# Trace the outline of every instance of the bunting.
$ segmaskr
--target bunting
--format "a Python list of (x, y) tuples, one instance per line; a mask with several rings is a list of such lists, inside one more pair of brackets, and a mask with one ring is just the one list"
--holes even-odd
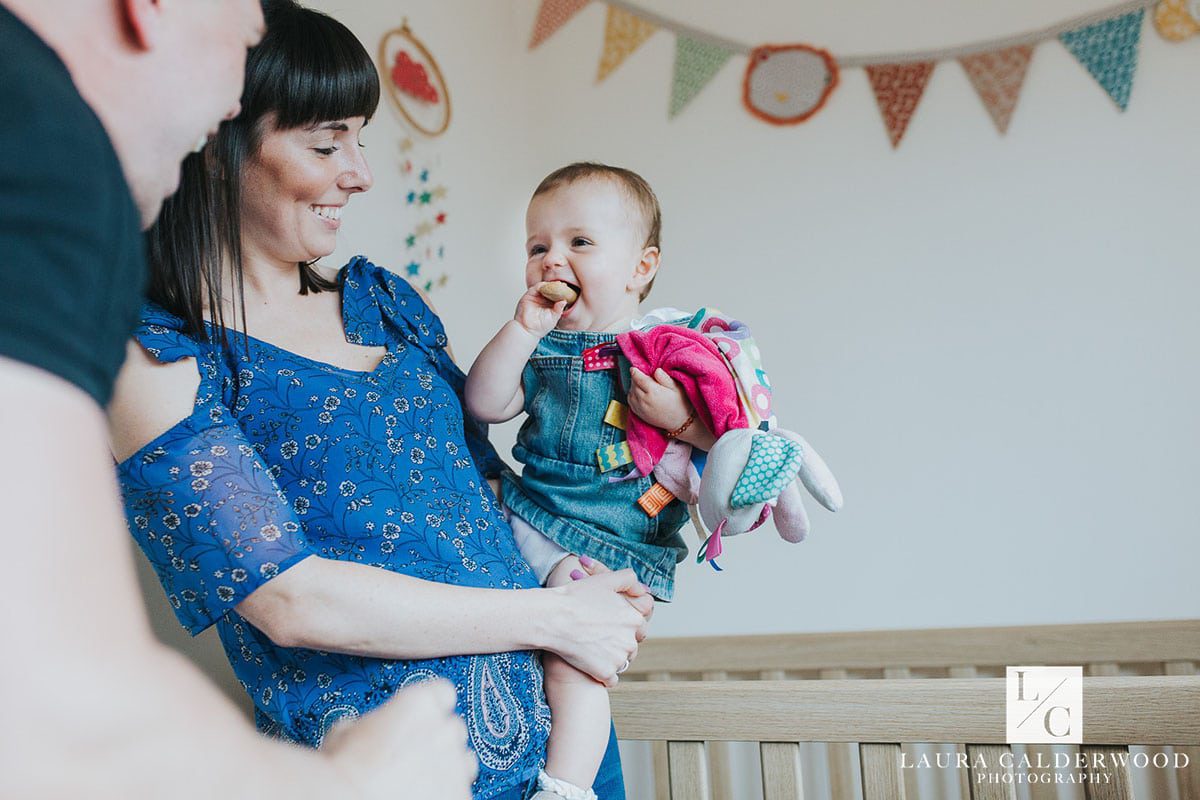
[(682, 34), (677, 36), (670, 105), (668, 113), (670, 118), (675, 117), (707, 84), (733, 55), (733, 52), (718, 45), (695, 39)]
[[(1177, 40), (1200, 32), (1200, 0), (1127, 0), (1105, 9), (1021, 35), (931, 51), (836, 57), (819, 48), (803, 43), (754, 47), (685, 24), (641, 8), (635, 0), (597, 0), (608, 7), (597, 81), (602, 81), (658, 29), (675, 34), (675, 53), (668, 109), (669, 118), (675, 118), (713, 79), (734, 55), (748, 57), (743, 84), (743, 104), (759, 119), (778, 125), (802, 123), (823, 109), (839, 84), (840, 69), (864, 68), (893, 148), (898, 147), (914, 115), (935, 66), (944, 61), (958, 61), (999, 133), (1004, 136), (1009, 127), (1037, 44), (1057, 39), (1088, 71), (1123, 112), (1129, 104), (1147, 8), (1154, 6), (1154, 23), (1164, 37)], [(563, 26), (592, 0), (541, 0), (530, 44), (531, 50)]]
[(865, 66), (866, 71), (882, 115), (893, 148), (897, 147), (914, 113), (935, 66), (932, 61), (900, 64)]
[(1154, 24), (1161, 35), (1171, 41), (1182, 41), (1200, 32), (1200, 3), (1195, 0), (1161, 0), (1155, 8), (1154, 17)]
[(554, 33), (592, 0), (544, 0), (541, 4), (529, 46), (530, 49), (534, 49)]
[(962, 57), (959, 61), (993, 121), (998, 131), (1003, 135), (1007, 131), (1033, 52), (1032, 45), (1021, 45), (1012, 48)]
[(602, 81), (655, 32), (656, 26), (620, 7), (610, 5), (608, 9), (604, 45), (597, 76), (597, 82)]
[(1123, 112), (1127, 108), (1136, 66), (1144, 8), (1130, 13), (1060, 34), (1060, 39), (1067, 48), (1096, 79)]

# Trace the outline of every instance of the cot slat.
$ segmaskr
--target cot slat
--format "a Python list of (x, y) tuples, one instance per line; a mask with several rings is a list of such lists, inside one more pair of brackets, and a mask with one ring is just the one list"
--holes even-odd
[[(711, 789), (714, 800), (733, 800), (732, 777), (729, 743), (721, 741), (711, 741), (705, 743), (708, 763)], [(727, 671), (702, 671), (701, 678), (705, 681), (725, 681), (728, 677)]]
[(899, 744), (887, 743), (863, 743), (859, 745), (864, 800), (905, 800), (906, 796), (901, 764), (901, 749)]
[[(1084, 782), (1086, 800), (1132, 800), (1133, 795), (1128, 764), (1122, 766), (1114, 763), (1113, 757), (1122, 754), (1128, 755), (1128, 746), (1089, 745), (1082, 748), (1089, 756), (1087, 771), (1088, 775), (1098, 775), (1100, 780)], [(1103, 762), (1095, 766), (1091, 756), (1103, 757)]]
[[(955, 743), (956, 764), (954, 768), (957, 776), (960, 795), (961, 800), (969, 800), (971, 792), (970, 774), (968, 768), (957, 766), (962, 756), (966, 756), (966, 745), (961, 743)], [(974, 678), (978, 676), (977, 668), (972, 665), (949, 666), (948, 673), (950, 678)]]
[(668, 746), (671, 800), (711, 800), (703, 742), (680, 741), (670, 741)]
[[(1054, 750), (1052, 745), (1045, 745), (1031, 744), (1025, 746), (1027, 756), (1034, 766), (1028, 772), (1043, 775), (1050, 776), (1051, 782), (1027, 783), (1031, 800), (1057, 800), (1058, 796), (1056, 784), (1052, 782), (1056, 773), (1055, 764)], [(1043, 769), (1036, 768), (1040, 754), (1042, 762), (1051, 765)]]
[(803, 800), (803, 787), (799, 744), (793, 743), (762, 742), (760, 746), (764, 800)]
[[(1189, 762), (1187, 767), (1177, 770), (1171, 764), (1171, 769), (1176, 775), (1180, 800), (1191, 800), (1195, 798), (1200, 798), (1200, 747), (1176, 746), (1174, 750), (1176, 754), (1186, 754)], [(1197, 664), (1192, 661), (1169, 661), (1164, 664), (1164, 674), (1169, 675), (1194, 675), (1197, 671)]]
[[(654, 781), (655, 800), (671, 800), (667, 741), (657, 740), (651, 743)], [(650, 673), (646, 676), (648, 681), (670, 681), (670, 673), (663, 671)]]
[[(1012, 779), (1011, 756), (1011, 749), (1008, 745), (992, 744), (967, 744), (966, 748), (970, 772), (970, 800), (1015, 800), (1015, 783)], [(974, 765), (981, 758), (986, 768), (981, 772), (976, 770)], [(1008, 752), (1009, 758), (1002, 762), (1000, 756)]]
[[(830, 742), (827, 745), (827, 757), (830, 787), (832, 800), (857, 800), (857, 794), (853, 776), (853, 757), (854, 743)], [(819, 670), (819, 680), (847, 680), (847, 671), (843, 669), (830, 668)]]
[[(911, 797), (916, 798), (921, 796), (920, 787), (918, 781), (918, 775), (915, 769), (902, 770), (906, 794)], [(893, 666), (883, 668), (884, 679), (908, 679), (912, 677), (910, 668), (902, 666)], [(920, 757), (922, 747), (909, 743), (903, 743), (900, 748), (906, 763), (916, 764)]]
[[(1101, 777), (1099, 782), (1088, 781), (1083, 783), (1087, 800), (1129, 800), (1133, 797), (1128, 767), (1115, 766), (1112, 761), (1113, 756), (1122, 753), (1128, 756), (1128, 745), (1082, 745), (1079, 750), (1087, 759), (1087, 770), (1077, 770), (1077, 774), (1096, 775)], [(1087, 664), (1084, 673), (1090, 676), (1110, 677), (1119, 675), (1119, 666), (1116, 662), (1106, 661)]]

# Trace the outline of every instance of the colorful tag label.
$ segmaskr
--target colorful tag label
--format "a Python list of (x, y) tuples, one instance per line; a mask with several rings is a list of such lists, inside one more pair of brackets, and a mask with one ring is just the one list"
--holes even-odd
[(655, 483), (638, 499), (637, 503), (649, 517), (655, 517), (676, 497), (660, 483)]
[(627, 441), (623, 441), (615, 444), (600, 448), (596, 452), (598, 464), (601, 472), (607, 472), (616, 468), (633, 462), (632, 452)]
[(583, 352), (582, 357), (584, 362), (583, 367), (585, 371), (600, 371), (614, 368), (617, 364), (616, 356), (620, 348), (613, 343), (609, 342), (589, 348)]
[(604, 418), (604, 422), (612, 426), (622, 430), (626, 429), (628, 414), (628, 407), (616, 400), (611, 400)]

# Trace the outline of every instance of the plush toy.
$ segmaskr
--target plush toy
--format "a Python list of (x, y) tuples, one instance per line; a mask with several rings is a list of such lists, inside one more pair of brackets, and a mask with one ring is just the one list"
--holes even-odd
[(700, 481), (698, 509), (699, 519), (693, 513), (693, 520), (702, 536), (710, 531), (696, 561), (713, 561), (721, 552), (721, 537), (741, 534), (756, 529), (772, 514), (779, 535), (786, 541), (795, 543), (805, 539), (809, 525), (798, 484), (802, 484), (823, 507), (835, 512), (841, 508), (843, 500), (838, 483), (819, 454), (798, 434), (779, 428), (766, 431), (747, 428), (732, 430), (722, 435), (709, 453)]

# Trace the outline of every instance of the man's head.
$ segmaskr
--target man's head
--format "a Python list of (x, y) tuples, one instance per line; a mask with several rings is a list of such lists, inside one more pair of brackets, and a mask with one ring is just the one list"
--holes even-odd
[(631, 170), (594, 163), (574, 163), (549, 174), (535, 190), (527, 212), (527, 253), (526, 282), (531, 286), (540, 281), (561, 280), (575, 287), (580, 296), (567, 310), (559, 324), (563, 329), (604, 330), (628, 321), (652, 287), (660, 259), (661, 210), (649, 183)]
[(155, 220), (162, 202), (178, 185), (180, 161), (215, 131), (221, 121), (237, 115), (246, 53), (263, 35), (263, 19), (259, 0), (4, 0), (64, 59), (80, 92), (107, 129), (146, 227)]

